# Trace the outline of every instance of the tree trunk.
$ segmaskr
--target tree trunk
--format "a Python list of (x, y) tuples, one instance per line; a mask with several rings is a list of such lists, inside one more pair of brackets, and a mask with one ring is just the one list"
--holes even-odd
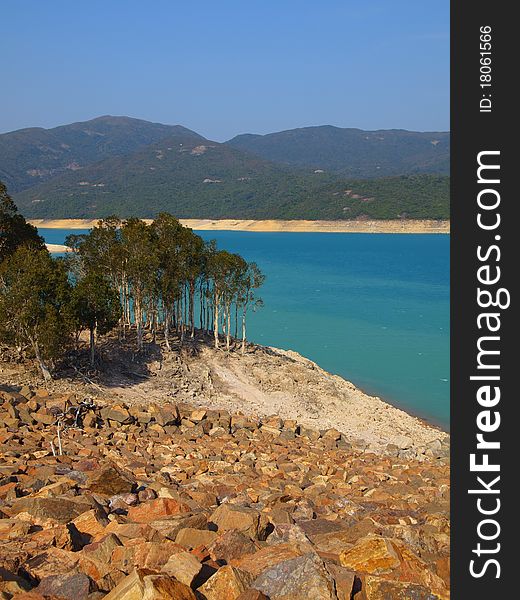
[(245, 351), (246, 339), (246, 308), (245, 306), (243, 311), (242, 318), (242, 341), (241, 352), (243, 355)]
[(166, 346), (169, 352), (170, 350), (171, 352), (171, 347), (169, 341), (169, 314), (168, 309), (165, 305), (164, 312), (164, 334)]
[(50, 381), (52, 378), (50, 371), (43, 360), (40, 354), (39, 347), (37, 342), (33, 342), (33, 349), (34, 347), (35, 356), (45, 381)]
[(191, 338), (194, 338), (195, 331), (194, 312), (195, 290), (195, 281), (190, 279), (189, 286), (189, 321), (191, 329)]
[(89, 341), (90, 345), (90, 363), (91, 367), (94, 367), (95, 365), (95, 326), (91, 328), (90, 329), (90, 337)]
[(137, 345), (138, 351), (142, 350), (143, 344), (143, 325), (142, 321), (143, 319), (141, 303), (140, 298), (136, 297), (135, 300), (135, 304), (134, 308), (136, 324), (137, 334)]
[(227, 313), (226, 317), (227, 323), (226, 330), (226, 348), (228, 352), (230, 349), (230, 341), (231, 333), (230, 335), (231, 319), (231, 308), (229, 305), (227, 308)]
[(219, 310), (218, 306), (219, 300), (217, 293), (215, 296), (214, 309), (214, 342), (215, 348), (217, 348), (218, 350), (219, 344), (218, 336), (219, 324)]

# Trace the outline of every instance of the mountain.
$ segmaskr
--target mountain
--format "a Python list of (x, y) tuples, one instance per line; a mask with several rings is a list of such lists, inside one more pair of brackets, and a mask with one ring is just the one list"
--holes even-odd
[(130, 154), (143, 147), (177, 133), (198, 138), (197, 134), (183, 127), (166, 125), (125, 117), (104, 116), (88, 121), (75, 123), (50, 129), (38, 128), (31, 128), (0, 134), (0, 180), (4, 181), (11, 193), (15, 193), (31, 187), (68, 171), (75, 171), (106, 158)]
[(110, 215), (152, 217), (164, 210), (180, 218), (312, 219), (379, 218), (448, 218), (448, 177), (426, 175), (351, 182), (338, 176), (307, 169), (296, 169), (273, 163), (231, 147), (182, 132), (177, 133), (128, 155), (113, 157), (59, 176), (17, 194), (15, 198), (20, 209), (26, 216), (34, 218), (92, 218)]
[[(0, 175), (25, 216), (35, 218), (93, 218), (111, 215), (151, 217), (164, 210), (183, 218), (318, 219), (409, 218), (449, 218), (449, 178), (436, 172), (435, 159), (447, 154), (448, 135), (397, 131), (367, 132), (326, 127), (307, 128), (263, 136), (244, 135), (223, 144), (212, 141), (180, 125), (165, 125), (124, 117), (103, 116), (92, 120), (49, 129), (31, 128), (0, 135)], [(376, 173), (387, 177), (371, 178), (375, 170), (368, 165), (380, 166)]]
[(370, 178), (419, 173), (449, 174), (450, 142), (449, 132), (417, 132), (402, 130), (389, 130), (367, 131), (326, 126), (294, 129), (265, 135), (244, 134), (237, 136), (226, 143), (234, 148), (252, 153), (262, 158), (286, 165), (327, 170), (347, 177)]

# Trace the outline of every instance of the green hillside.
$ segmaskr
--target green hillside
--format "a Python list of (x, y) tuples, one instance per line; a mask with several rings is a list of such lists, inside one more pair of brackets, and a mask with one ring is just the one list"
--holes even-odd
[(138, 215), (151, 218), (163, 210), (181, 218), (310, 219), (381, 218), (448, 218), (449, 186), (448, 177), (423, 175), (361, 181), (341, 179), (336, 175), (286, 167), (269, 162), (226, 145), (178, 133), (130, 155), (111, 158), (55, 178), (16, 195), (16, 201), (25, 216), (36, 218), (82, 218), (101, 217), (116, 213), (122, 216)]
[(164, 125), (126, 117), (103, 116), (89, 121), (70, 124), (51, 129), (33, 128), (18, 130), (0, 135), (0, 180), (4, 181), (11, 193), (16, 193), (67, 172), (74, 171), (106, 158), (128, 154), (175, 133), (198, 136), (184, 127)]
[(359, 129), (346, 129), (330, 126), (319, 126), (295, 129), (264, 135), (243, 134), (230, 140), (226, 143), (235, 148), (253, 153), (262, 158), (286, 165), (328, 170), (346, 177), (369, 178), (418, 173), (449, 174), (450, 140), (448, 132), (416, 132), (401, 130), (364, 131)]

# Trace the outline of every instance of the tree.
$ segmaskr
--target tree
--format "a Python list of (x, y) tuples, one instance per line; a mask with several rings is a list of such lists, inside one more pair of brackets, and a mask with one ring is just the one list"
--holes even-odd
[(39, 249), (45, 248), (44, 240), (38, 235), (37, 228), (26, 222), (23, 216), (19, 213), (15, 204), (7, 192), (6, 186), (0, 181), (0, 263), (8, 257), (12, 255), (18, 247), (25, 244), (33, 247)]
[(94, 272), (88, 274), (76, 284), (73, 290), (71, 300), (71, 312), (74, 320), (80, 330), (89, 329), (89, 339), (90, 361), (91, 366), (95, 366), (95, 346), (97, 334), (103, 335), (111, 331), (117, 324), (120, 318), (121, 306), (118, 292), (113, 287), (108, 279), (102, 275)]
[(147, 305), (147, 301), (152, 293), (157, 282), (156, 277), (159, 259), (151, 228), (143, 221), (133, 217), (124, 222), (121, 229), (122, 249), (129, 286), (130, 294), (133, 301), (133, 309), (137, 332), (137, 345), (139, 351), (143, 349), (143, 322)]
[(67, 305), (71, 290), (66, 270), (62, 262), (53, 260), (47, 250), (21, 246), (0, 264), (0, 339), (17, 346), (21, 349), (29, 348), (37, 361), (45, 380), (51, 379), (52, 360), (61, 355), (69, 340), (70, 332), (70, 323), (67, 317)]
[(240, 283), (239, 302), (242, 307), (242, 343), (241, 350), (244, 354), (246, 341), (246, 317), (248, 308), (252, 305), (254, 310), (264, 305), (261, 298), (256, 297), (255, 292), (258, 288), (262, 286), (265, 280), (265, 276), (260, 270), (258, 266), (255, 262), (249, 262)]

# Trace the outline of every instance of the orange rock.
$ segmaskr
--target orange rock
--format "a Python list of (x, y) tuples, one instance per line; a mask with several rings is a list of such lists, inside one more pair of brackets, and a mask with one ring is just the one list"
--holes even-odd
[(256, 577), (267, 568), (280, 562), (301, 556), (302, 553), (296, 545), (289, 543), (281, 543), (276, 545), (263, 548), (255, 553), (247, 555), (239, 559), (235, 559), (231, 560), (230, 564), (237, 567), (242, 570), (247, 572)]
[(239, 569), (228, 565), (221, 568), (208, 579), (198, 590), (204, 596), (206, 600), (236, 600), (249, 586), (253, 579), (252, 575)]
[(391, 572), (400, 566), (400, 559), (394, 547), (387, 539), (380, 537), (364, 538), (351, 548), (340, 553), (339, 560), (341, 565), (351, 570), (378, 575)]
[(171, 498), (158, 498), (128, 509), (128, 520), (136, 522), (147, 523), (168, 516), (191, 512), (191, 509), (188, 505)]

